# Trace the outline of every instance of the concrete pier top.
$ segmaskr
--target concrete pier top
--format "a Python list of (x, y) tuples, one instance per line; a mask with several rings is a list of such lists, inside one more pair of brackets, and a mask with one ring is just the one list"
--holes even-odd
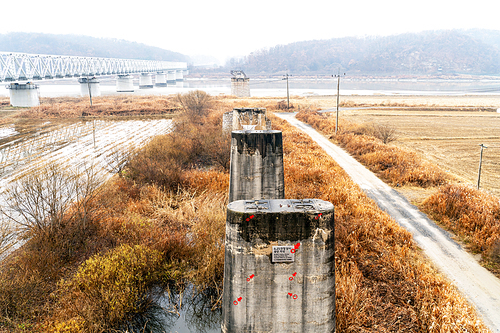
[(260, 239), (267, 243), (282, 240), (297, 241), (311, 238), (321, 230), (325, 231), (334, 229), (334, 207), (332, 203), (317, 199), (304, 199), (300, 200), (290, 199), (274, 199), (270, 200), (240, 200), (232, 202), (228, 206), (227, 224), (235, 227), (240, 238), (247, 242), (251, 242), (256, 239)]
[(228, 209), (229, 209), (235, 212), (248, 213), (260, 212), (261, 213), (285, 213), (304, 212), (319, 213), (333, 210), (334, 207), (332, 203), (318, 199), (275, 199), (273, 200), (240, 200), (232, 202), (228, 205)]

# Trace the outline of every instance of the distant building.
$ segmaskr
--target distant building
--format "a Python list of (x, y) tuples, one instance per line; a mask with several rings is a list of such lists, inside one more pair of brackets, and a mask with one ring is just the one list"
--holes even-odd
[(243, 71), (239, 70), (232, 70), (231, 73), (233, 77), (231, 79), (231, 95), (233, 95), (239, 97), (250, 97), (250, 94), (249, 79)]

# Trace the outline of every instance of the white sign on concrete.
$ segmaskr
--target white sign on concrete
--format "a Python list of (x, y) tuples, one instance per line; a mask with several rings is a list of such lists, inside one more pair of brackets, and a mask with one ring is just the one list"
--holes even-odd
[(291, 250), (295, 248), (292, 246), (272, 246), (272, 262), (294, 262), (294, 254)]

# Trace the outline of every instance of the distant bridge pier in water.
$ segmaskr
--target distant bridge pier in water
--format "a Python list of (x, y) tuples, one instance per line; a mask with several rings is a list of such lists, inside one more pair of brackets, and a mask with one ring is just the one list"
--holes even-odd
[(141, 73), (139, 77), (139, 89), (147, 89), (152, 88), (154, 87), (152, 79), (152, 75), (149, 73)]
[(166, 75), (164, 72), (158, 72), (157, 74), (156, 72), (155, 86), (158, 87), (165, 87), (167, 86)]
[(183, 75), (184, 71), (182, 70), (176, 70), (176, 81), (182, 81), (184, 80), (184, 76)]
[(6, 86), (9, 91), (11, 105), (15, 107), (32, 107), (40, 105), (39, 98), (39, 86), (30, 82), (25, 83), (12, 83)]
[(167, 84), (170, 85), (175, 85), (176, 83), (176, 71), (174, 70), (168, 70), (167, 73)]
[(125, 75), (119, 75), (116, 79), (116, 88), (117, 92), (134, 92), (133, 79), (132, 75), (127, 74), (123, 74)]
[(90, 95), (93, 97), (101, 96), (100, 83), (98, 79), (94, 77), (90, 78), (91, 77), (84, 77), (77, 79), (80, 84), (80, 92), (82, 97), (88, 96)]

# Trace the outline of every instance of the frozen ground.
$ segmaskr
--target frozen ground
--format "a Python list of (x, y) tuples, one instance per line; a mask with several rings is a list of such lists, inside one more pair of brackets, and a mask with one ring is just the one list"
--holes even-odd
[[(62, 125), (48, 132), (39, 132), (28, 135), (21, 139), (14, 140), (0, 147), (0, 205), (5, 201), (6, 190), (13, 182), (47, 163), (55, 162), (69, 168), (75, 168), (80, 169), (85, 166), (94, 165), (99, 173), (106, 179), (112, 175), (112, 170), (116, 168), (116, 164), (121, 162), (119, 158), (120, 152), (130, 148), (139, 148), (156, 135), (168, 133), (172, 130), (173, 122), (169, 119), (156, 119), (152, 120), (138, 120), (112, 121), (100, 120)], [(0, 133), (14, 134), (14, 130), (8, 128)]]

